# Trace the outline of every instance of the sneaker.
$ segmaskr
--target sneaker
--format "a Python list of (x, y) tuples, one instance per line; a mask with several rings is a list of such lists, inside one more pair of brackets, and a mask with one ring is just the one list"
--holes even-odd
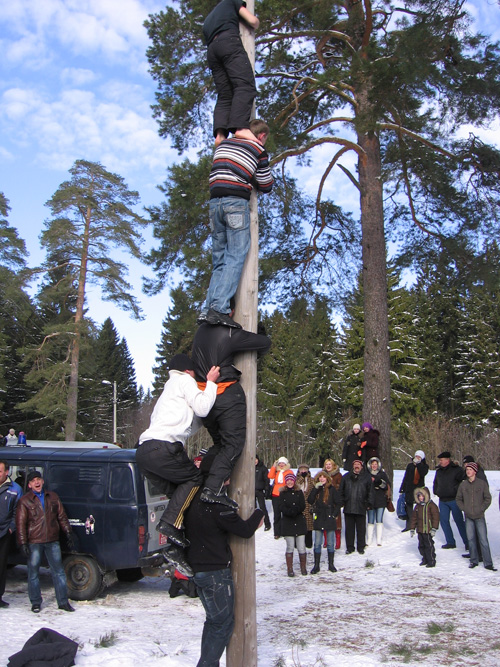
[(477, 567), (478, 567), (478, 563), (476, 563), (470, 562), (469, 565), (469, 569), (471, 569)]
[(497, 570), (493, 565), (492, 563), (491, 565), (489, 565), (485, 566), (485, 569), (496, 572)]
[(165, 562), (175, 566), (176, 569), (183, 575), (187, 577), (193, 577), (194, 573), (192, 569), (185, 559), (185, 555), (182, 549), (178, 546), (172, 543), (170, 546), (163, 550), (162, 554)]
[(40, 613), (41, 609), (41, 605), (39, 604), (33, 604), (31, 608), (31, 611), (34, 613)]
[(212, 490), (205, 486), (200, 496), (200, 500), (207, 503), (217, 504), (221, 504), (231, 508), (232, 509), (238, 509), (238, 504), (233, 500), (223, 493), (217, 494)]
[(442, 545), (441, 549), (455, 549), (456, 547), (456, 545), (444, 544), (446, 545)]
[(59, 605), (59, 609), (68, 612), (74, 612), (75, 610), (70, 604), (69, 602), (66, 603), (62, 605)]
[(241, 329), (242, 327), (239, 323), (235, 322), (228, 314), (219, 312), (210, 308), (206, 316), (206, 322), (212, 325), (220, 325), (227, 326), (232, 328)]
[(183, 531), (168, 523), (162, 520), (160, 520), (155, 529), (162, 534), (168, 537), (169, 541), (177, 545), (182, 548), (187, 548), (190, 544), (189, 540), (186, 539)]
[(9, 607), (9, 603), (0, 598), (0, 608), (4, 608)]

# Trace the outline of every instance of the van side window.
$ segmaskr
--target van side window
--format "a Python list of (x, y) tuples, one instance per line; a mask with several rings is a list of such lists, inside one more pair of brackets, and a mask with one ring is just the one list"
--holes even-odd
[(50, 489), (67, 499), (92, 500), (102, 500), (104, 496), (104, 468), (99, 465), (69, 465), (66, 463), (63, 465), (54, 464), (49, 467)]
[(135, 496), (135, 492), (132, 473), (131, 469), (127, 466), (113, 466), (111, 469), (110, 483), (109, 488), (109, 495), (111, 499), (116, 500), (127, 501), (134, 500)]

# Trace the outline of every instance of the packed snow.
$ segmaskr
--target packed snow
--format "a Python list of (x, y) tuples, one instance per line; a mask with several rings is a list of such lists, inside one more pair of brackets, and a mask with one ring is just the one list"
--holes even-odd
[[(258, 530), (256, 540), (258, 667), (313, 667), (328, 666), (371, 667), (375, 665), (458, 665), (497, 667), (500, 663), (500, 640), (498, 636), (498, 619), (500, 615), (500, 515), (499, 508), (500, 472), (488, 472), (493, 502), (486, 515), (493, 561), (499, 572), (487, 571), (481, 566), (469, 571), (462, 543), (452, 520), (457, 543), (456, 550), (441, 550), (444, 538), (440, 529), (436, 536), (437, 566), (433, 569), (419, 567), (420, 557), (417, 548), (417, 538), (401, 532), (404, 525), (394, 513), (385, 512), (383, 546), (370, 546), (363, 554), (346, 555), (343, 533), (341, 549), (335, 555), (336, 574), (327, 570), (325, 549), (322, 556), (321, 573), (301, 577), (295, 552), (295, 578), (286, 577), (284, 539), (275, 540), (272, 531)], [(182, 596), (172, 599), (168, 595), (169, 577), (146, 577), (133, 585), (113, 581), (98, 600), (74, 603), (76, 614), (58, 610), (49, 571), (42, 570), (41, 582), (44, 600), (41, 613), (35, 616), (31, 611), (27, 594), (26, 567), (16, 567), (9, 571), (4, 599), (10, 603), (9, 609), (1, 609), (4, 639), (0, 646), (0, 665), (7, 665), (9, 655), (20, 650), (25, 642), (41, 627), (51, 628), (80, 643), (75, 664), (79, 667), (103, 666), (108, 667), (194, 667), (198, 660), (204, 612), (199, 600)], [(396, 499), (403, 472), (396, 471), (394, 483)], [(432, 488), (433, 472), (426, 476), (427, 487)], [(308, 571), (312, 566), (312, 554), (308, 549)]]

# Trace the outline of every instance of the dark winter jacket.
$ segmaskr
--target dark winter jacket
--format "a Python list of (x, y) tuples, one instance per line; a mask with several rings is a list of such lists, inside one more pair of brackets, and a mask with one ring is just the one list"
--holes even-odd
[[(410, 529), (415, 530), (419, 533), (430, 533), (431, 529), (437, 530), (439, 527), (439, 511), (438, 507), (430, 498), (430, 494), (428, 489), (425, 487), (416, 489), (414, 493), (414, 502), (416, 503), (410, 521)], [(423, 493), (425, 502), (423, 504), (419, 503), (416, 497), (418, 493)]]
[(306, 520), (303, 513), (305, 508), (305, 500), (303, 492), (301, 490), (294, 488), (291, 489), (285, 486), (280, 492), (279, 501), (279, 509), (281, 513), (280, 532), (283, 537), (294, 537), (306, 534), (307, 530)]
[(445, 502), (453, 500), (456, 498), (458, 487), (465, 477), (465, 472), (459, 465), (451, 461), (447, 467), (438, 466), (436, 469), (433, 487), (433, 493), (439, 497), (439, 499)]
[(260, 509), (256, 509), (247, 520), (243, 520), (236, 511), (220, 504), (211, 504), (200, 501), (201, 490), (200, 488), (191, 503), (185, 516), (185, 526), (186, 536), (190, 543), (186, 553), (188, 561), (195, 573), (199, 572), (220, 570), (229, 567), (232, 559), (232, 555), (228, 540), (229, 534), (233, 534), (243, 538), (250, 538), (256, 531), (264, 515)]
[(44, 508), (35, 493), (28, 491), (18, 502), (16, 517), (17, 540), (20, 545), (45, 543), (58, 541), (60, 530), (64, 532), (67, 536), (71, 534), (71, 528), (68, 519), (58, 495), (52, 491), (44, 491), (45, 497)]
[(352, 469), (352, 464), (356, 459), (363, 460), (362, 456), (357, 453), (360, 449), (360, 439), (361, 433), (356, 434), (353, 432), (346, 437), (344, 444), (342, 456), (343, 462), (343, 468), (348, 471)]
[(456, 499), (457, 504), (460, 510), (464, 512), (467, 518), (472, 519), (476, 519), (483, 518), (486, 510), (491, 505), (492, 499), (487, 482), (477, 477), (472, 483), (469, 478), (462, 481), (458, 489)]
[(257, 456), (258, 462), (255, 467), (255, 491), (264, 491), (266, 496), (269, 495), (270, 487), (270, 483), (268, 477), (268, 469), (260, 459)]
[(0, 488), (0, 538), (7, 534), (8, 531), (14, 532), (16, 528), (15, 523), (15, 514), (19, 498), (22, 496), (22, 488), (8, 477), (4, 484)]
[[(391, 497), (391, 492), (390, 481), (385, 471), (381, 468), (380, 459), (374, 457), (368, 461), (367, 468), (367, 472), (372, 481), (372, 499), (370, 507), (371, 509), (384, 508), (387, 506), (387, 498)], [(371, 461), (377, 461), (379, 466), (377, 474), (373, 472), (370, 465)]]
[(361, 443), (362, 459), (364, 462), (369, 460), (370, 458), (379, 456), (379, 431), (375, 429), (371, 429), (366, 433), (361, 434)]
[(405, 500), (407, 504), (413, 504), (414, 500), (414, 489), (425, 486), (425, 477), (429, 470), (429, 467), (425, 459), (422, 459), (417, 465), (413, 461), (407, 465), (403, 479), (400, 488), (399, 493), (404, 493), (406, 497)]
[(340, 501), (344, 509), (344, 514), (353, 514), (364, 515), (367, 509), (372, 503), (372, 487), (371, 476), (363, 469), (359, 475), (351, 471), (343, 476), (340, 488)]
[(304, 494), (305, 502), (304, 516), (306, 521), (307, 527), (307, 531), (313, 531), (313, 522), (314, 522), (310, 503), (309, 505), (308, 498), (310, 493), (314, 486), (313, 480), (309, 471), (306, 476), (302, 478), (301, 474), (297, 474), (296, 488), (300, 490)]
[[(318, 488), (314, 487), (308, 496), (308, 501), (313, 508), (314, 530), (324, 530), (328, 531), (337, 529), (337, 516), (340, 511), (340, 497), (339, 493), (329, 480), (326, 485)], [(316, 483), (318, 478), (319, 472), (315, 479)]]
[(267, 336), (225, 326), (214, 326), (204, 322), (198, 328), (194, 338), (192, 352), (192, 360), (197, 381), (205, 382), (207, 374), (212, 366), (220, 366), (220, 375), (216, 383), (230, 382), (239, 380), (241, 373), (233, 364), (234, 356), (237, 352), (256, 351), (261, 355), (266, 353), (270, 347), (271, 341)]
[(46, 628), (40, 628), (35, 634), (26, 641), (22, 650), (10, 656), (9, 659), (8, 667), (42, 667), (46, 665), (48, 667), (70, 667), (75, 664), (74, 659), (78, 649), (78, 643), (63, 635), (53, 630)]

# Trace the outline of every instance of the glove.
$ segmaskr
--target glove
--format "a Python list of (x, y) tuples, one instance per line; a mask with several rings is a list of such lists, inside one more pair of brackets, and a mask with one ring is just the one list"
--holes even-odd
[(73, 551), (75, 548), (75, 542), (74, 537), (72, 533), (69, 533), (66, 535), (67, 545), (70, 551)]
[(437, 531), (435, 528), (433, 528), (430, 530), (430, 534), (432, 538), (434, 537)]
[(20, 548), (21, 548), (21, 551), (26, 558), (29, 558), (30, 556), (30, 548), (28, 544), (22, 544)]
[(412, 537), (412, 539), (415, 535), (415, 530), (413, 529), (411, 530), (410, 531), (410, 537)]
[(319, 489), (319, 488), (323, 487), (324, 483), (320, 481), (319, 481), (315, 483), (315, 488)]

